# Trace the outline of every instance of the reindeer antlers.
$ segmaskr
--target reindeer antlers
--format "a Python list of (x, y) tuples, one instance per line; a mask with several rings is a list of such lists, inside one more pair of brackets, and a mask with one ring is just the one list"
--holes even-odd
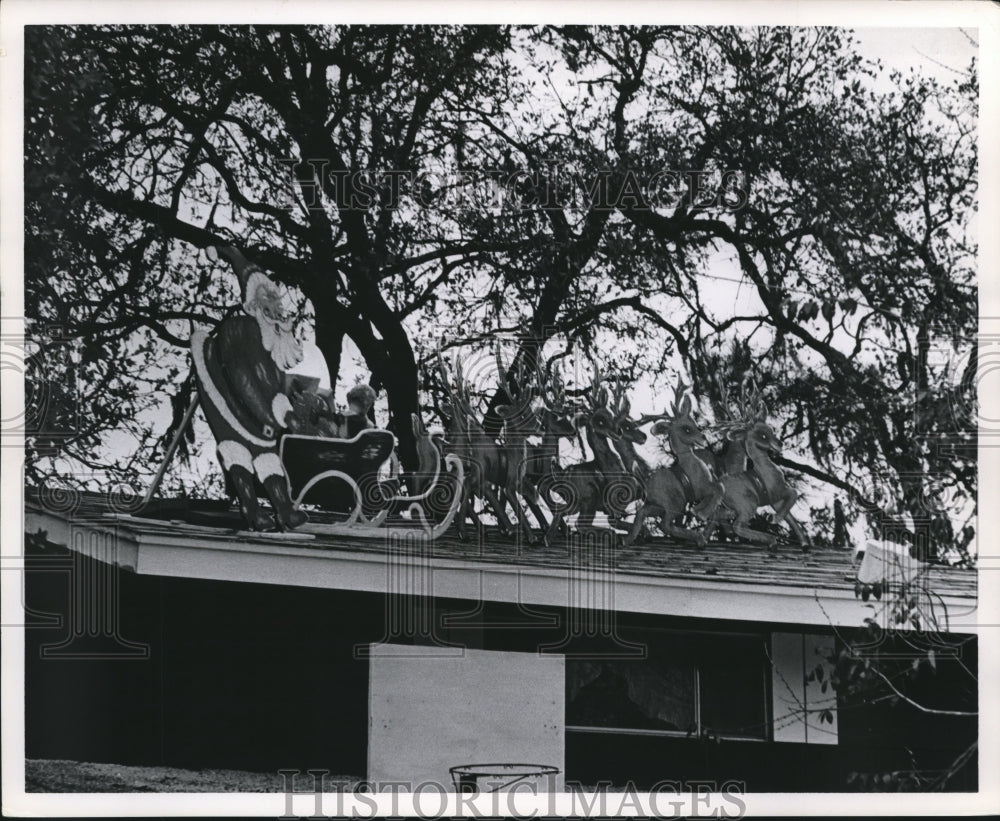
[(692, 401), (690, 396), (686, 392), (690, 386), (686, 385), (682, 377), (678, 381), (678, 385), (674, 393), (674, 398), (671, 406), (674, 417), (686, 416), (690, 414), (692, 409)]
[(552, 410), (556, 412), (563, 412), (567, 406), (566, 389), (561, 369), (552, 367), (556, 361), (569, 355), (569, 351), (562, 351), (550, 357), (546, 362), (544, 368), (540, 367), (536, 357), (536, 368), (543, 401)]
[(756, 385), (754, 380), (752, 376), (745, 378), (741, 386), (740, 401), (739, 405), (743, 420), (749, 423), (755, 421), (764, 421), (768, 415), (768, 409), (762, 398), (761, 391)]
[(739, 397), (733, 400), (727, 383), (723, 382), (720, 386), (720, 395), (723, 411), (728, 418), (715, 426), (718, 430), (732, 430), (745, 429), (757, 422), (765, 421), (768, 415), (768, 409), (761, 396), (761, 392), (757, 387), (752, 376), (747, 376), (741, 384)]
[[(445, 364), (443, 356), (438, 354), (438, 367), (442, 382), (450, 397), (457, 407), (467, 418), (476, 415), (471, 406), (471, 394), (469, 388), (463, 377), (463, 364), (461, 356), (456, 354), (452, 369), (453, 373), (449, 374)], [(454, 389), (452, 385), (452, 377), (454, 381)]]
[(607, 406), (608, 396), (608, 391), (602, 384), (606, 377), (597, 364), (592, 355), (588, 354), (588, 360), (591, 364), (593, 375), (590, 385), (588, 396), (593, 409)]

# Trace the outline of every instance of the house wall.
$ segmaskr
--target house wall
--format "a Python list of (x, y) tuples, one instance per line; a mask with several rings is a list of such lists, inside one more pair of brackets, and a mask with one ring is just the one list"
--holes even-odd
[[(388, 599), (380, 595), (283, 586), (141, 576), (117, 571), (103, 582), (118, 610), (102, 616), (97, 635), (86, 636), (72, 586), (81, 573), (102, 574), (107, 567), (76, 556), (74, 571), (53, 548), (33, 557), (35, 569), (26, 573), (25, 593), (30, 625), (26, 632), (26, 757), (199, 768), (212, 767), (266, 771), (326, 768), (333, 773), (365, 777), (368, 751), (369, 659), (362, 649), (374, 642), (454, 645), (505, 652), (535, 652), (541, 644), (558, 654), (565, 651), (575, 629), (588, 626), (578, 612), (443, 600)], [(906, 765), (904, 745), (924, 745), (944, 766), (975, 737), (975, 724), (936, 721), (900, 706), (860, 704), (838, 710), (838, 744), (808, 744), (795, 740), (704, 740), (676, 734), (636, 735), (567, 730), (565, 738), (566, 782), (632, 784), (644, 788), (663, 780), (737, 780), (751, 791), (836, 791), (848, 789), (847, 773), (860, 767), (876, 770)], [(751, 629), (767, 637), (789, 626), (620, 615), (631, 627), (703, 636)], [(948, 689), (928, 681), (929, 695), (946, 704)], [(952, 788), (975, 789), (973, 766)], [(975, 664), (973, 639), (966, 647), (962, 664)], [(948, 676), (948, 666), (942, 660), (937, 675)], [(62, 625), (41, 624), (58, 617)]]
[[(123, 572), (117, 575), (119, 641), (78, 639), (63, 648), (60, 655), (43, 657), (47, 647), (63, 643), (76, 621), (69, 596), (70, 578), (68, 573), (32, 571), (26, 574), (26, 604), (33, 610), (61, 615), (63, 626), (26, 629), (26, 756), (128, 764), (234, 768), (264, 772), (284, 768), (327, 768), (333, 773), (364, 775), (367, 729), (367, 660), (354, 659), (354, 644), (380, 640), (383, 609), (378, 597), (308, 589), (141, 576)], [(121, 651), (121, 640), (148, 647), (148, 659), (134, 658)]]

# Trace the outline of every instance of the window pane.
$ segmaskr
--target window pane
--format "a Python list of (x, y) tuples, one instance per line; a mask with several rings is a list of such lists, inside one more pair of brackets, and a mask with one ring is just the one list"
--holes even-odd
[(687, 732), (696, 728), (695, 669), (687, 654), (672, 637), (654, 633), (633, 637), (648, 644), (648, 658), (601, 661), (567, 660), (567, 725), (582, 726)]
[(707, 644), (700, 671), (701, 718), (703, 730), (723, 735), (757, 738), (767, 738), (767, 729), (765, 669), (766, 659), (763, 640), (755, 637), (728, 637), (715, 637)]

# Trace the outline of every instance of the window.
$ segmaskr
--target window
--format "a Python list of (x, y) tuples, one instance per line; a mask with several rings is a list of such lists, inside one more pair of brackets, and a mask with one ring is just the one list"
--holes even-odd
[(567, 655), (567, 728), (628, 733), (702, 734), (751, 739), (768, 739), (768, 671), (764, 637), (757, 636), (677, 633), (665, 631), (619, 629), (622, 639), (646, 645), (645, 657), (614, 657), (608, 646), (602, 659), (592, 646), (585, 649), (589, 656), (574, 658), (572, 652)]

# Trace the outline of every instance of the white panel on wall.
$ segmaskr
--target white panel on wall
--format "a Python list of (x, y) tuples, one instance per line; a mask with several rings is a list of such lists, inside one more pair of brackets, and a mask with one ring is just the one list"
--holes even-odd
[[(772, 677), (772, 704), (775, 741), (817, 744), (836, 744), (838, 740), (836, 702), (836, 696), (827, 679), (828, 669), (824, 669), (824, 679), (828, 682), (824, 693), (822, 681), (815, 677), (810, 682), (806, 679), (834, 648), (834, 638), (830, 636), (812, 635), (800, 633), (771, 633)], [(822, 710), (829, 710), (832, 723), (821, 719)]]
[(441, 657), (440, 648), (385, 644), (373, 648), (370, 665), (368, 779), (373, 782), (406, 781), (415, 785), (431, 781), (451, 788), (450, 767), (466, 764), (493, 763), (529, 763), (559, 767), (560, 775), (550, 783), (553, 790), (563, 789), (565, 721), (565, 665), (563, 657), (469, 649), (460, 657)]
[[(838, 740), (837, 710), (836, 695), (828, 680), (829, 666), (824, 664), (824, 674), (822, 682), (817, 678), (805, 682), (806, 702), (808, 709), (806, 716), (806, 741), (811, 744), (836, 744)], [(808, 635), (804, 635), (804, 656), (806, 673), (813, 671), (834, 649), (834, 638), (830, 636)], [(821, 714), (828, 709), (832, 723), (822, 720)]]

